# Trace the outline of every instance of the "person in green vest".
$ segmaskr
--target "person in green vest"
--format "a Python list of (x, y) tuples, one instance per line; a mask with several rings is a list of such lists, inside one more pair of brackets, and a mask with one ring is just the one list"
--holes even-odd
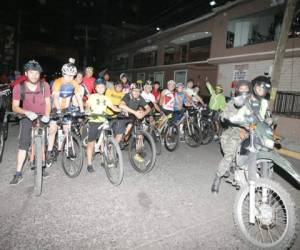
[(220, 112), (223, 110), (224, 110), (226, 103), (225, 97), (223, 93), (223, 87), (219, 84), (216, 85), (215, 90), (213, 87), (210, 82), (206, 81), (206, 85), (209, 92), (211, 96), (210, 99), (209, 105), (209, 109), (213, 111), (213, 115), (212, 119), (214, 123), (215, 127), (215, 134), (214, 139), (218, 139), (220, 134), (219, 117)]

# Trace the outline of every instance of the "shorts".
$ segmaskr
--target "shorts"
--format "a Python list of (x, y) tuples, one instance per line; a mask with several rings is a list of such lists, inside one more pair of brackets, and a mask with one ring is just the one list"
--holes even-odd
[(89, 122), (88, 125), (88, 142), (92, 142), (98, 140), (98, 139), (100, 135), (101, 130), (99, 130), (99, 127), (104, 123), (96, 122)]
[(22, 150), (26, 150), (26, 151), (30, 148), (32, 136), (32, 121), (27, 118), (22, 118), (20, 122), (19, 142), (19, 149)]
[(126, 128), (128, 124), (133, 122), (132, 118), (126, 118), (122, 119), (117, 119), (112, 122), (112, 128), (115, 135), (121, 135), (125, 133), (126, 129)]
[(212, 121), (215, 123), (219, 122), (220, 111), (216, 111), (214, 110), (212, 114)]

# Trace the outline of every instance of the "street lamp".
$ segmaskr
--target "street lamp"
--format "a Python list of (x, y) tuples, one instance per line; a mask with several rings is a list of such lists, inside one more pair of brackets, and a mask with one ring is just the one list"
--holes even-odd
[(210, 4), (212, 6), (216, 5), (216, 2), (214, 1), (210, 1), (209, 5)]

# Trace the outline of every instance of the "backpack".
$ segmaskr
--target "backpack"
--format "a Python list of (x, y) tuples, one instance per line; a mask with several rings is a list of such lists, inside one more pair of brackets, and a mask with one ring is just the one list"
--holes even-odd
[[(22, 82), (18, 85), (20, 85), (20, 101), (23, 101), (25, 98), (25, 82)], [(40, 86), (40, 90), (42, 93), (44, 97), (45, 89), (45, 85), (44, 81), (41, 81), (39, 82)]]

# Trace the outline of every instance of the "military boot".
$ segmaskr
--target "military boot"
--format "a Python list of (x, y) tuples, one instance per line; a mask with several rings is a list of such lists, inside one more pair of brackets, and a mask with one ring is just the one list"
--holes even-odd
[(215, 194), (218, 194), (219, 193), (219, 189), (221, 181), (221, 177), (220, 177), (216, 174), (211, 188), (211, 192)]

